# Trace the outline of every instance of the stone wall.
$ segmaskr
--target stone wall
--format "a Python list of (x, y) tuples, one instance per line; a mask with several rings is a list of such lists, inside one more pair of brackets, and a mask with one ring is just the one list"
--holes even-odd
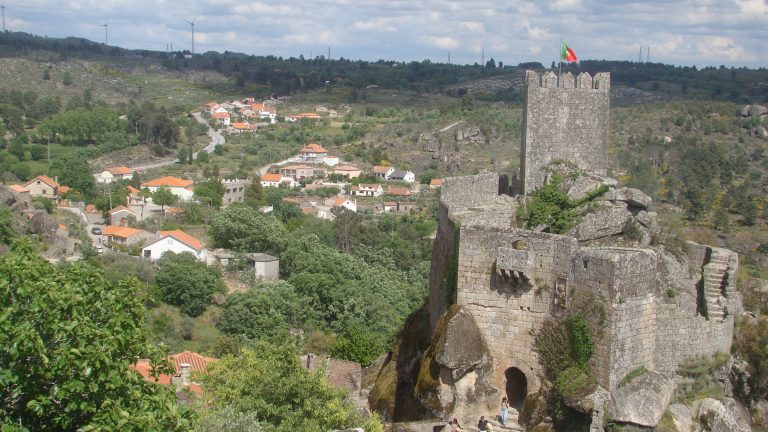
[(576, 251), (577, 243), (573, 238), (534, 232), (520, 229), (492, 229), (472, 227), (462, 227), (460, 236), (457, 303), (471, 312), (488, 343), (493, 359), (493, 385), (504, 390), (506, 369), (512, 367), (520, 369), (526, 376), (529, 392), (539, 389), (542, 372), (537, 353), (533, 349), (534, 337), (545, 321), (555, 315), (554, 288), (558, 281), (558, 275), (567, 277), (570, 264), (569, 257)]
[(579, 74), (575, 79), (570, 73), (563, 74), (559, 81), (554, 73), (548, 72), (541, 76), (534, 71), (526, 71), (524, 97), (523, 134), (521, 142), (521, 166), (520, 173), (521, 189), (526, 195), (544, 184), (546, 168), (549, 163), (556, 160), (566, 160), (576, 164), (580, 168), (606, 175), (607, 165), (610, 94), (610, 75), (606, 73), (597, 73), (593, 79), (588, 73)]

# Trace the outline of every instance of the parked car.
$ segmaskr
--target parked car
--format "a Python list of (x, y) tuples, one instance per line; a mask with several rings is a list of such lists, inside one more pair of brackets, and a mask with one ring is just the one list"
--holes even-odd
[(99, 227), (94, 227), (91, 229), (91, 233), (95, 235), (102, 235), (103, 230)]

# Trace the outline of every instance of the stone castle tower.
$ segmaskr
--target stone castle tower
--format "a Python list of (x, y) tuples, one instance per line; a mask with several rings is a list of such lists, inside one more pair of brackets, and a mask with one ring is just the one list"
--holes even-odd
[(575, 78), (569, 73), (562, 74), (559, 81), (554, 72), (547, 72), (541, 76), (534, 71), (526, 71), (524, 97), (523, 132), (521, 147), (520, 189), (525, 195), (543, 185), (547, 166), (553, 161), (566, 160), (576, 164), (578, 168), (605, 175), (607, 167), (610, 85), (610, 73), (597, 73), (593, 79), (586, 71)]

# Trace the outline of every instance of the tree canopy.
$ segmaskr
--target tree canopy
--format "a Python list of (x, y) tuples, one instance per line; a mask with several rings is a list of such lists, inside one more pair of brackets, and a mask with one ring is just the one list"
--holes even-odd
[(244, 252), (271, 252), (283, 250), (288, 235), (285, 228), (275, 217), (267, 216), (248, 206), (235, 204), (228, 207), (213, 217), (210, 228), (210, 232), (216, 247), (228, 248)]
[(212, 295), (218, 291), (222, 291), (219, 273), (214, 269), (197, 260), (193, 254), (188, 252), (177, 254), (170, 252), (165, 252), (159, 261), (159, 269), (154, 280), (160, 289), (163, 300), (173, 305), (179, 306), (181, 311), (195, 318), (203, 313), (210, 302)]
[[(137, 358), (160, 359), (159, 353), (152, 347), (143, 328), (144, 310), (135, 279), (127, 279), (117, 283), (110, 282), (94, 267), (79, 263), (60, 270), (32, 252), (28, 242), (14, 244), (10, 253), (0, 257), (0, 346), (4, 347), (0, 356), (0, 424), (13, 425), (36, 431), (113, 430), (154, 430), (185, 431), (191, 429), (193, 417), (190, 412), (176, 404), (174, 393), (168, 389), (146, 381), (130, 367)], [(161, 370), (168, 371), (167, 362)]]

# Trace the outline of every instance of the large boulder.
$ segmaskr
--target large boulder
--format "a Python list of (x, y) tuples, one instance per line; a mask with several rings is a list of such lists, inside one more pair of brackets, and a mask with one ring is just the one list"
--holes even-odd
[(483, 335), (480, 331), (471, 313), (461, 306), (453, 305), (441, 318), (436, 327), (432, 345), (423, 355), (414, 394), (435, 417), (444, 418), (472, 416), (477, 412), (486, 412), (494, 409), (500, 396), (499, 391), (490, 384), (492, 365), (492, 359)]
[(697, 430), (706, 431), (731, 432), (750, 432), (750, 427), (739, 416), (732, 408), (729, 408), (720, 401), (712, 398), (707, 398), (693, 403), (692, 410), (694, 413), (694, 422), (700, 426)]
[(759, 105), (751, 105), (749, 109), (748, 114), (750, 116), (760, 116), (768, 114), (768, 110), (765, 106)]
[(602, 186), (615, 187), (618, 182), (614, 179), (597, 175), (592, 173), (582, 172), (573, 182), (568, 191), (569, 198), (573, 200), (578, 200), (587, 197), (589, 193), (598, 189)]
[(621, 234), (627, 221), (632, 215), (625, 205), (607, 205), (599, 207), (596, 211), (591, 212), (584, 216), (581, 222), (567, 233), (581, 241), (593, 240)]
[(668, 407), (670, 401), (676, 385), (674, 379), (653, 371), (648, 371), (625, 385), (613, 390), (611, 397), (611, 414), (613, 419), (619, 422), (628, 423), (649, 427), (655, 427)]
[(622, 187), (614, 190), (609, 191), (605, 194), (604, 198), (611, 201), (619, 201), (624, 202), (631, 207), (636, 207), (645, 210), (647, 210), (652, 203), (652, 198), (647, 195), (638, 189)]

